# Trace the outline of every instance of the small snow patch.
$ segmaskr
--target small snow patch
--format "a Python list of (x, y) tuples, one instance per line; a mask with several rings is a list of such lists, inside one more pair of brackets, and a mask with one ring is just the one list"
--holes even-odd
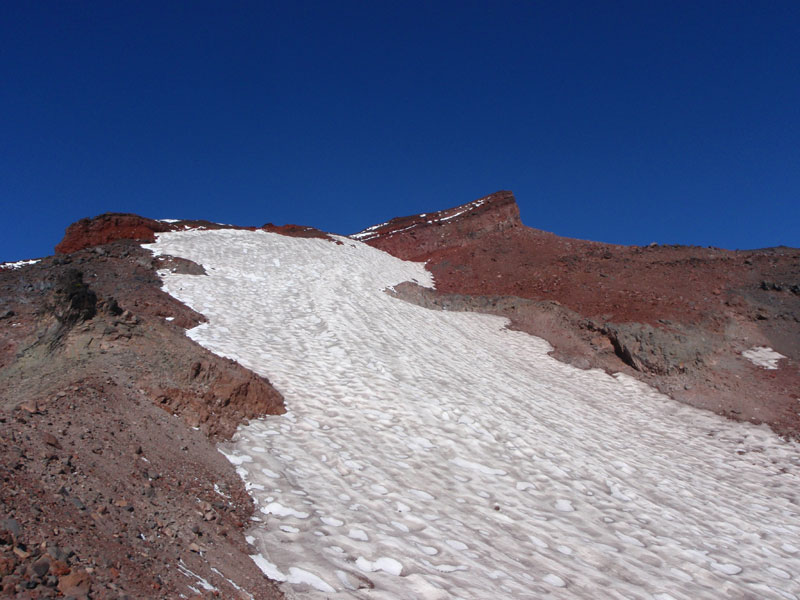
[(253, 458), (251, 456), (243, 454), (227, 454), (220, 450), (220, 451), (230, 463), (237, 466), (242, 464), (246, 462), (253, 462)]
[(773, 370), (778, 369), (778, 360), (786, 357), (769, 347), (763, 346), (759, 347), (754, 347), (741, 353), (742, 355), (756, 365), (766, 369)]
[(767, 570), (774, 575), (785, 580), (789, 580), (793, 577), (790, 573), (782, 569), (772, 566), (768, 567), (767, 566)]
[(261, 512), (265, 514), (272, 514), (278, 516), (292, 516), (300, 519), (304, 519), (308, 517), (309, 513), (300, 511), (284, 506), (277, 502), (271, 502), (266, 506), (261, 508)]
[(413, 495), (420, 499), (430, 501), (435, 500), (434, 496), (422, 490), (413, 489), (409, 489), (408, 492)]
[(451, 462), (456, 465), (463, 468), (473, 470), (486, 475), (506, 475), (506, 471), (494, 468), (475, 462), (463, 459), (456, 457), (458, 458), (451, 459)]
[(742, 568), (737, 565), (730, 563), (720, 563), (712, 562), (711, 565), (714, 569), (727, 575), (734, 575), (738, 574), (742, 572)]
[(178, 570), (188, 578), (194, 578), (200, 586), (204, 589), (208, 591), (218, 591), (217, 588), (212, 585), (205, 579), (188, 569), (188, 567), (181, 560), (178, 565)]
[(287, 581), (287, 576), (280, 571), (277, 566), (270, 562), (260, 554), (250, 555), (251, 558), (265, 575), (269, 578), (276, 581)]
[(349, 530), (348, 537), (354, 539), (364, 541), (368, 541), (369, 539), (367, 534), (363, 530), (354, 528)]
[(17, 269), (38, 263), (42, 259), (32, 259), (30, 260), (23, 260), (15, 262), (11, 262), (0, 264), (0, 269)]
[(450, 539), (446, 541), (447, 545), (456, 550), (461, 550), (459, 551), (467, 550), (469, 546), (458, 540), (454, 540)]

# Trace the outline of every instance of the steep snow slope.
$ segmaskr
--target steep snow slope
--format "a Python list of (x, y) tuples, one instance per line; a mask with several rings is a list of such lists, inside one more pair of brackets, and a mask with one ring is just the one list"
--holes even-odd
[(289, 413), (241, 427), (234, 443), (223, 448), (249, 485), (263, 519), (251, 531), (259, 565), (271, 576), (291, 582), (299, 596), (313, 598), (540, 598), (549, 592), (557, 598), (800, 598), (800, 508), (797, 503), (800, 468), (797, 445), (783, 442), (764, 428), (734, 423), (674, 402), (627, 377), (574, 369), (547, 356), (548, 344), (527, 334), (506, 330), (502, 319), (470, 313), (433, 312), (392, 298), (382, 290), (407, 279), (432, 284), (422, 265), (406, 262), (344, 237), (341, 245), (318, 239), (296, 239), (258, 231), (192, 231), (160, 234), (152, 250), (201, 262), (209, 276), (163, 274), (166, 289), (210, 320), (189, 333), (204, 346), (267, 376), (284, 395)]

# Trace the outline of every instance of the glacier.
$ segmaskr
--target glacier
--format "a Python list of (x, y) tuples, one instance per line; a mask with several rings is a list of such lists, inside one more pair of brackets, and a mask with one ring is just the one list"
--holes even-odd
[(252, 557), (268, 576), (286, 582), (287, 597), (399, 599), (572, 598), (668, 599), (767, 598), (796, 600), (800, 595), (800, 457), (797, 444), (780, 439), (765, 427), (733, 422), (678, 403), (627, 376), (574, 368), (553, 359), (546, 341), (508, 328), (505, 320), (490, 315), (431, 311), (389, 296), (384, 290), (404, 281), (435, 285), (423, 264), (402, 261), (350, 238), (300, 239), (262, 231), (188, 231), (161, 233), (148, 249), (203, 264), (207, 277), (160, 271), (166, 291), (209, 319), (187, 333), (201, 345), (268, 378), (284, 396), (288, 413), (252, 421), (220, 448), (245, 481), (257, 508), (248, 539), (259, 552)]

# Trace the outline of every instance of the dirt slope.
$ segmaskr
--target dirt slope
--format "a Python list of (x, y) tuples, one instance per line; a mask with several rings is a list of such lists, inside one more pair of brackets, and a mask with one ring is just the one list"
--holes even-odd
[(185, 330), (203, 318), (161, 291), (155, 269), (172, 268), (203, 276), (201, 268), (185, 260), (155, 259), (134, 242), (122, 240), (44, 260), (17, 270), (0, 269), (0, 466), (3, 479), (0, 491), (0, 596), (26, 598), (73, 597), (78, 598), (283, 597), (246, 555), (254, 551), (245, 543), (243, 529), (252, 514), (252, 503), (234, 469), (215, 448), (215, 441), (229, 437), (240, 423), (252, 417), (283, 411), (282, 397), (268, 382), (231, 361), (214, 356), (185, 336)]

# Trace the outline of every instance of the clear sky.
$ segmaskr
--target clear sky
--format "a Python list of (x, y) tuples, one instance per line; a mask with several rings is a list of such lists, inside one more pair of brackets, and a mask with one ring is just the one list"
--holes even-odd
[(10, 0), (0, 3), (0, 262), (50, 254), (70, 222), (109, 211), (133, 212), (156, 218), (198, 218), (245, 225), (299, 223), (347, 234), (392, 217), (445, 208), (506, 188), (515, 191), (525, 224), (562, 235), (624, 244), (677, 243), (742, 248), (800, 244), (800, 2), (759, 1), (511, 2), (344, 2), (33, 2)]

